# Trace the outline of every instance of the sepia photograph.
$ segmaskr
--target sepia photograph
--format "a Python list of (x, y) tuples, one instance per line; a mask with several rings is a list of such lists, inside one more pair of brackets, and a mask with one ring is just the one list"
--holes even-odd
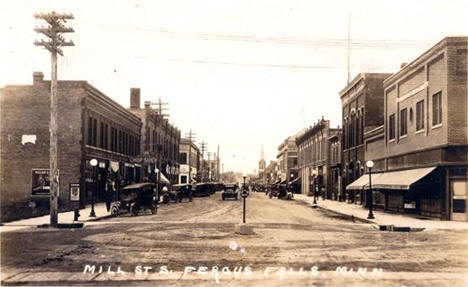
[(414, 0), (402, 1), (360, 0), (97, 0), (1, 0), (0, 5), (0, 246), (0, 286), (431, 286), (468, 287), (468, 0)]

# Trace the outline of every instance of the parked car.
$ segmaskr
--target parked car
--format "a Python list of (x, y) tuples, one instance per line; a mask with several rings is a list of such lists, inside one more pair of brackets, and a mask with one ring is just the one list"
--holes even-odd
[(155, 184), (147, 182), (143, 183), (140, 183), (128, 185), (123, 188), (120, 193), (121, 197), (120, 200), (115, 201), (111, 203), (111, 214), (115, 215), (119, 215), (123, 211), (129, 211), (134, 215), (138, 215), (140, 211), (146, 209), (150, 210), (152, 214), (156, 213), (157, 204), (156, 197), (156, 189)]
[(236, 200), (238, 200), (239, 194), (238, 185), (236, 184), (225, 184), (224, 189), (222, 192), (222, 200), (224, 200), (228, 198), (233, 198)]
[(162, 196), (161, 194), (162, 202), (164, 203), (168, 203), (171, 201), (175, 202), (175, 203), (179, 202), (178, 193), (179, 192), (173, 189), (174, 188), (169, 188), (165, 186), (162, 189)]
[(182, 202), (183, 199), (186, 198), (190, 201), (194, 200), (193, 199), (192, 185), (188, 184), (177, 184), (172, 186), (172, 191), (176, 194), (174, 195), (178, 202)]
[(193, 190), (193, 196), (208, 196), (214, 193), (215, 191), (215, 187), (213, 183), (199, 183), (197, 184), (196, 184)]

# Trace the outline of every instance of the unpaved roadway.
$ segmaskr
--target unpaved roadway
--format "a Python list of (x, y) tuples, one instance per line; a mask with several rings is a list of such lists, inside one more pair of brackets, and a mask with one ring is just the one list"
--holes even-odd
[(2, 285), (80, 285), (221, 286), (316, 286), (466, 286), (467, 265), (467, 231), (437, 230), (407, 233), (378, 231), (372, 225), (349, 221), (298, 201), (287, 201), (267, 198), (264, 194), (252, 193), (247, 202), (247, 222), (254, 226), (254, 235), (239, 235), (234, 232), (235, 225), (242, 221), (242, 201), (222, 201), (219, 193), (207, 198), (195, 198), (193, 202), (161, 205), (156, 215), (145, 214), (136, 217), (127, 215), (88, 224), (80, 230), (26, 229), (1, 234)]

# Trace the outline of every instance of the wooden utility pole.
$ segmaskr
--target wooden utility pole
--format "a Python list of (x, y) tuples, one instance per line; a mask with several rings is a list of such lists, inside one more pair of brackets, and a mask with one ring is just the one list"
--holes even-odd
[(209, 151), (208, 154), (208, 181), (211, 181), (211, 164), (210, 157), (211, 153)]
[(160, 97), (157, 102), (152, 102), (151, 105), (156, 105), (156, 109), (159, 115), (163, 118), (164, 118), (170, 115), (162, 112), (168, 111), (168, 103), (164, 103), (160, 100), (162, 99)]
[(217, 168), (217, 181), (219, 181), (220, 177), (220, 156), (219, 158), (220, 151), (220, 147), (218, 144), (217, 149), (217, 162), (216, 160)]
[(186, 135), (189, 140), (189, 147), (188, 162), (189, 174), (189, 178), (188, 180), (189, 184), (190, 184), (192, 180), (191, 175), (191, 150), (192, 142), (194, 142), (195, 134), (190, 130), (188, 134), (186, 134)]
[(347, 84), (349, 84), (351, 80), (350, 67), (350, 21), (351, 17), (349, 13), (348, 15), (348, 29), (347, 46)]
[(73, 28), (67, 28), (64, 24), (68, 20), (74, 19), (73, 14), (61, 14), (54, 12), (45, 14), (41, 13), (33, 15), (37, 19), (45, 20), (50, 25), (47, 27), (38, 27), (34, 29), (37, 32), (43, 34), (49, 38), (49, 41), (41, 40), (37, 40), (33, 43), (38, 46), (42, 46), (51, 52), (51, 109), (49, 129), (50, 131), (50, 147), (49, 151), (50, 155), (50, 172), (49, 176), (50, 188), (50, 225), (53, 227), (57, 227), (58, 223), (58, 201), (59, 179), (57, 157), (57, 86), (57, 53), (63, 56), (63, 52), (60, 47), (69, 46), (74, 46), (73, 41), (66, 41), (61, 34), (74, 32)]
[(203, 142), (201, 142), (200, 146), (202, 154), (202, 165), (201, 169), (202, 173), (201, 171), (202, 177), (203, 179), (202, 180), (206, 179), (205, 173), (206, 171), (204, 170), (206, 170), (204, 158), (204, 153), (207, 148), (207, 142), (206, 144), (203, 140)]

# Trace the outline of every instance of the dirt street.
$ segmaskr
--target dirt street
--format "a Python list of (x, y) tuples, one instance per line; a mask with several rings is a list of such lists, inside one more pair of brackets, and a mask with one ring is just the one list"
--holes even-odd
[(122, 216), (88, 224), (80, 230), (26, 229), (1, 234), (2, 284), (81, 285), (113, 285), (212, 286), (216, 285), (247, 286), (307, 286), (465, 286), (467, 271), (467, 231), (438, 230), (417, 232), (384, 232), (376, 230), (372, 225), (349, 221), (322, 210), (313, 208), (302, 202), (270, 199), (263, 194), (252, 193), (247, 202), (247, 222), (253, 225), (255, 234), (246, 236), (234, 233), (235, 225), (242, 221), (242, 201), (222, 201), (219, 193), (210, 197), (195, 198), (193, 202), (161, 205), (156, 215)]

